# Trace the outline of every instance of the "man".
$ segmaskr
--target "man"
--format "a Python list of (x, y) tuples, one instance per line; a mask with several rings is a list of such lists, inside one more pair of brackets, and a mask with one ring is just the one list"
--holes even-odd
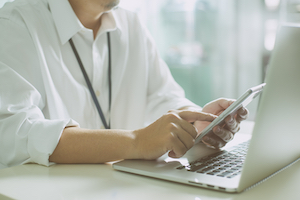
[[(0, 12), (0, 157), (1, 168), (32, 162), (48, 166), (53, 163), (101, 163), (121, 159), (154, 159), (168, 152), (170, 157), (181, 157), (193, 146), (194, 140), (204, 127), (233, 102), (232, 100), (222, 99), (211, 102), (202, 109), (185, 98), (182, 90), (173, 79), (167, 67), (158, 55), (154, 43), (146, 30), (140, 23), (136, 15), (120, 8), (112, 10), (118, 4), (118, 0), (16, 0), (15, 2), (6, 4)], [(226, 127), (214, 127), (214, 134), (204, 137), (203, 141), (209, 146), (218, 148), (225, 145), (239, 129), (239, 124), (247, 115), (247, 109), (241, 108), (236, 118), (226, 118)], [(110, 125), (110, 129), (103, 129), (104, 124)], [(92, 88), (88, 89), (89, 81)], [(101, 109), (96, 106), (98, 101)]]

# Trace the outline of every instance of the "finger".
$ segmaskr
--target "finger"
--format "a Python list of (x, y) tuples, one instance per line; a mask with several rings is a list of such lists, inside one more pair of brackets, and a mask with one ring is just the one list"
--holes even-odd
[[(195, 128), (193, 128), (193, 132), (196, 132), (192, 134), (188, 132), (181, 128), (181, 126), (175, 124), (173, 125), (178, 127), (172, 131), (172, 134), (174, 138), (179, 140), (186, 148), (186, 150), (190, 149), (194, 144), (195, 143), (195, 139), (194, 139), (197, 135)], [(193, 127), (190, 123), (189, 126), (191, 126)], [(177, 142), (176, 140), (174, 143)], [(188, 123), (187, 121), (186, 123)], [(195, 136), (192, 136), (193, 135)]]
[(181, 157), (186, 153), (189, 148), (186, 147), (186, 146), (178, 137), (174, 136), (174, 138), (171, 142), (170, 149), (169, 147), (170, 153), (169, 151), (169, 156), (173, 158), (177, 158)]
[[(168, 114), (169, 117), (168, 121), (169, 120), (172, 126), (171, 127), (173, 130), (174, 131), (177, 129), (181, 129), (185, 131), (189, 134), (194, 138), (196, 138), (198, 134), (196, 127), (194, 126), (190, 123), (184, 119), (179, 116), (180, 111), (170, 111), (170, 114)], [(173, 126), (175, 127), (172, 127)]]
[(231, 141), (234, 137), (233, 133), (230, 131), (224, 128), (219, 127), (221, 126), (218, 126), (214, 127), (213, 131), (215, 135), (216, 135), (225, 142), (227, 143)]
[(243, 107), (239, 109), (237, 113), (236, 118), (237, 122), (240, 122), (246, 120), (248, 117), (249, 113), (248, 109), (247, 109), (244, 107)]
[(209, 147), (216, 148), (214, 149), (219, 149), (225, 146), (226, 144), (226, 142), (219, 138), (217, 135), (211, 134), (212, 135), (207, 135), (202, 138), (203, 143), (207, 145)]
[(194, 126), (190, 123), (183, 119), (180, 121), (180, 125), (183, 130), (187, 133), (194, 139), (198, 136), (198, 132), (195, 126)]
[(228, 108), (231, 104), (235, 102), (235, 100), (231, 99), (226, 99), (222, 98), (218, 100), (218, 104), (221, 109), (224, 110)]
[(219, 115), (235, 101), (236, 100), (221, 98), (216, 100), (215, 100), (211, 102), (210, 102), (203, 107), (202, 111), (205, 112), (212, 113), (216, 115)]
[(195, 142), (195, 137), (193, 137), (187, 132), (184, 131), (178, 135), (179, 140), (183, 143), (187, 150), (188, 150), (194, 146)]
[(175, 152), (173, 150), (169, 152), (168, 155), (169, 157), (173, 158), (177, 158)]
[(197, 121), (210, 121), (210, 122), (214, 120), (217, 116), (209, 113), (193, 111), (181, 111), (177, 113), (179, 114), (178, 115), (183, 119), (189, 122), (190, 123)]
[(233, 116), (229, 115), (230, 116), (226, 117), (225, 122), (226, 126), (230, 132), (231, 131), (233, 133), (234, 133), (238, 132), (240, 128), (239, 124), (235, 118)]

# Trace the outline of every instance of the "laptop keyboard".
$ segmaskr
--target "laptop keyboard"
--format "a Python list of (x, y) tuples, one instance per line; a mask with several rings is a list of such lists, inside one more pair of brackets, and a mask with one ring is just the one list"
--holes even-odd
[(221, 177), (232, 178), (240, 174), (245, 159), (249, 144), (249, 140), (236, 146), (232, 150), (228, 151), (222, 151), (202, 158), (192, 162), (185, 166), (180, 166), (175, 169), (182, 170), (186, 170), (190, 172), (194, 172), (204, 174)]

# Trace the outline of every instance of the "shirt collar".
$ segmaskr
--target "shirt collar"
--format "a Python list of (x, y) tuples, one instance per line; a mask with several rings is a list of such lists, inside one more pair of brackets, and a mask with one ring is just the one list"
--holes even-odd
[[(48, 0), (50, 9), (53, 17), (54, 21), (56, 27), (62, 44), (65, 44), (71, 38), (80, 31), (87, 28), (85, 28), (77, 17), (72, 8), (68, 0)], [(99, 28), (98, 35), (99, 35), (105, 32), (116, 30), (118, 29), (120, 34), (121, 32), (121, 28), (120, 24), (116, 19), (115, 15), (113, 12), (115, 11), (109, 11), (111, 12), (104, 13), (100, 20), (102, 20), (100, 30)]]

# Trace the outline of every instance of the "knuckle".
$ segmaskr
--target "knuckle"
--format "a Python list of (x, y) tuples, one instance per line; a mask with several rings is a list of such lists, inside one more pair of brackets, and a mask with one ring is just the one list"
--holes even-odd
[(217, 143), (215, 139), (211, 138), (207, 138), (209, 139), (206, 139), (206, 141), (209, 145), (213, 146), (216, 146), (216, 142)]
[(226, 142), (230, 142), (233, 138), (233, 134), (231, 133), (229, 133), (226, 138), (222, 139)]
[(225, 142), (228, 142), (232, 140), (233, 138), (233, 133), (230, 131), (222, 129), (217, 130), (219, 131), (215, 131), (215, 133), (219, 138)]
[(229, 126), (235, 126), (236, 122), (236, 121), (234, 117), (230, 115), (230, 117), (229, 115), (226, 119), (226, 124)]
[(179, 118), (179, 117), (176, 113), (172, 112), (168, 113), (165, 115), (165, 117), (169, 122), (173, 122), (178, 120)]
[(248, 115), (248, 113), (249, 113), (247, 108), (243, 107), (238, 111), (241, 116), (243, 116), (243, 117)]
[(237, 133), (240, 129), (240, 127), (238, 126), (234, 128), (232, 132), (235, 133)]
[(223, 142), (218, 142), (218, 144), (217, 148), (221, 148), (225, 146), (225, 143)]
[(223, 128), (217, 127), (214, 132), (215, 134), (221, 138), (223, 138), (226, 134), (225, 130)]
[(177, 138), (176, 133), (175, 135), (172, 131), (169, 135), (168, 139), (171, 143), (175, 143), (177, 140)]
[(172, 109), (167, 112), (169, 113), (176, 113), (176, 110), (174, 109)]
[(170, 132), (170, 135), (169, 133), (166, 139), (168, 144), (169, 143), (171, 146), (178, 146), (179, 143), (181, 143), (179, 138), (177, 134), (173, 132)]
[(174, 123), (168, 123), (166, 126), (168, 130), (172, 133), (176, 131), (177, 129), (177, 125)]
[(214, 139), (216, 140), (213, 140), (213, 142), (209, 144), (212, 145), (214, 148), (219, 149), (225, 146), (226, 143), (222, 140), (218, 139)]
[(240, 126), (239, 123), (236, 123), (236, 126), (232, 128), (232, 132), (236, 133), (237, 132), (240, 130)]

